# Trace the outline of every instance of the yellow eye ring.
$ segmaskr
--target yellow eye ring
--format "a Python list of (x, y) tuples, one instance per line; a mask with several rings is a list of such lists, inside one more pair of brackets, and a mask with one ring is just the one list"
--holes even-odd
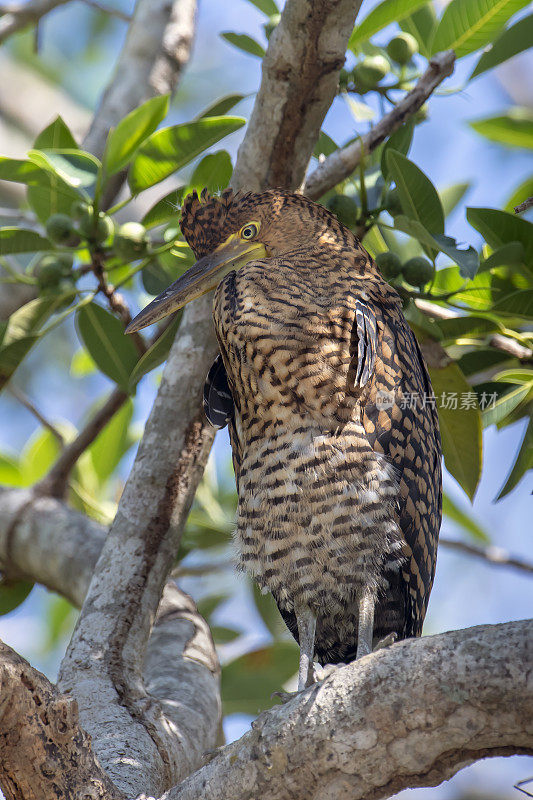
[(254, 238), (257, 234), (259, 229), (255, 223), (248, 223), (241, 229), (240, 233), (240, 237), (245, 240), (250, 240)]

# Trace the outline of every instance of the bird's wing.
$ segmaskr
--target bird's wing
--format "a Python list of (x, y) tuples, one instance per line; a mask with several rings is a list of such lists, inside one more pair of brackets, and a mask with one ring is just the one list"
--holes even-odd
[(374, 376), (366, 401), (361, 404), (362, 423), (371, 446), (388, 457), (398, 470), (400, 490), (399, 505), (399, 522), (403, 534), (405, 559), (401, 574), (391, 578), (389, 591), (383, 601), (381, 612), (384, 636), (390, 619), (394, 616), (392, 606), (404, 607), (403, 631), (395, 630), (401, 636), (420, 635), (434, 574), (441, 515), (441, 447), (437, 415), (429, 376), (416, 339), (404, 317), (396, 293), (385, 284), (379, 287), (373, 298), (378, 331), (378, 340)]
[(203, 394), (203, 404), (205, 415), (213, 427), (220, 429), (225, 427), (234, 415), (234, 405), (233, 400), (228, 383), (227, 373), (220, 354), (218, 354), (209, 371), (204, 385)]
[(357, 342), (357, 358), (355, 382), (361, 388), (365, 386), (372, 375), (374, 370), (377, 350), (377, 331), (376, 318), (370, 306), (363, 299), (357, 298), (355, 305), (355, 322)]
[(218, 354), (209, 371), (204, 385), (203, 396), (204, 411), (208, 420), (214, 427), (221, 429), (228, 425), (232, 452), (233, 464), (238, 488), (241, 454), (241, 448), (238, 435), (234, 401), (229, 384), (227, 372), (221, 355)]

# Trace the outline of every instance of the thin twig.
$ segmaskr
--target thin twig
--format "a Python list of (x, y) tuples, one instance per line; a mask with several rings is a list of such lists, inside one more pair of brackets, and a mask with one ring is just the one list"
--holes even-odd
[(0, 6), (0, 44), (13, 34), (39, 22), (41, 18), (57, 7), (67, 3), (71, 0), (30, 0), (30, 2), (5, 4)]
[(511, 556), (506, 550), (492, 545), (484, 546), (473, 545), (462, 541), (448, 539), (444, 537), (440, 537), (439, 543), (446, 548), (477, 557), (494, 565), (511, 567), (529, 573), (533, 573), (533, 563)]
[(329, 156), (310, 174), (305, 183), (303, 192), (312, 199), (317, 199), (334, 186), (351, 175), (358, 165), (361, 157), (361, 141), (366, 154), (370, 153), (408, 119), (416, 113), (445, 78), (452, 74), (455, 62), (455, 55), (452, 50), (437, 54), (432, 58), (426, 71), (420, 78), (413, 89), (361, 139), (336, 151)]
[(31, 412), (41, 424), (41, 425), (49, 430), (58, 441), (61, 446), (64, 446), (64, 437), (55, 426), (46, 419), (33, 403), (29, 397), (20, 389), (14, 385), (8, 385), (8, 389), (15, 399)]
[[(533, 357), (533, 350), (521, 344), (512, 338), (499, 334), (495, 334), (490, 337), (489, 342), (490, 346), (520, 360), (528, 361)], [(417, 308), (425, 314), (433, 318), (445, 320), (459, 318), (461, 315), (448, 308), (444, 308), (421, 298), (414, 301)]]
[(530, 196), (525, 200), (514, 208), (514, 213), (519, 214), (527, 210), (533, 206), (533, 196)]
[(63, 498), (67, 487), (69, 474), (82, 454), (96, 438), (101, 431), (128, 398), (128, 394), (119, 388), (114, 388), (108, 399), (89, 421), (72, 442), (66, 446), (48, 474), (34, 488), (36, 494)]

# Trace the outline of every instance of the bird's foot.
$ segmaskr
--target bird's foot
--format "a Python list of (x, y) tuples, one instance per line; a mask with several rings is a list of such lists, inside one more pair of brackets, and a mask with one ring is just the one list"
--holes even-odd
[(373, 648), (373, 652), (386, 648), (393, 644), (397, 639), (399, 635), (395, 632), (391, 632), (377, 643)]
[(321, 683), (335, 673), (337, 669), (347, 665), (343, 662), (334, 663), (314, 666), (314, 673), (315, 681)]
[(281, 691), (283, 690), (274, 691), (271, 695), (271, 699), (277, 698), (280, 700), (281, 704), (285, 704), (289, 702), (296, 697), (301, 694), (303, 690), (291, 692)]

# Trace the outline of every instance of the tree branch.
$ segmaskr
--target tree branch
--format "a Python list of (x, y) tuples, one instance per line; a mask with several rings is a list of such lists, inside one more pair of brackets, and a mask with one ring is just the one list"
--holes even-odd
[(45, 676), (36, 670), (4, 643), (0, 642), (0, 677), (1, 687), (0, 722), (2, 733), (0, 740), (0, 782), (7, 800), (19, 800), (23, 798), (38, 797), (42, 800), (55, 800), (59, 797), (101, 798), (105, 796), (106, 800), (122, 800), (123, 796), (117, 792), (109, 779), (97, 763), (93, 754), (89, 737), (79, 726), (77, 703), (73, 698), (59, 694)]
[(533, 573), (533, 563), (527, 561), (510, 555), (507, 551), (502, 548), (492, 545), (484, 546), (480, 546), (457, 540), (452, 540), (441, 536), (439, 539), (439, 545), (452, 550), (479, 558), (494, 565), (511, 567), (529, 573)]
[(65, 4), (71, 0), (29, 0), (28, 2), (22, 3), (12, 3), (5, 5), (0, 5), (0, 45), (13, 34), (39, 22), (41, 18), (59, 6)]
[[(121, 498), (118, 513), (107, 538), (75, 632), (60, 671), (60, 686), (70, 686), (78, 701), (83, 726), (90, 732), (98, 758), (118, 787), (130, 793), (141, 790), (156, 795), (183, 777), (173, 752), (177, 742), (150, 709), (142, 683), (141, 667), (153, 615), (178, 547), (179, 538), (215, 434), (205, 421), (201, 406), (201, 391), (206, 374), (217, 349), (212, 323), (211, 296), (206, 296), (186, 307), (182, 323), (167, 362), (160, 387), (135, 463)], [(297, 52), (324, 62), (329, 78), (320, 79), (320, 93), (310, 86), (303, 88), (296, 63), (281, 86), (276, 126), (272, 124), (272, 106), (258, 101), (237, 162), (232, 188), (253, 187), (262, 171), (264, 182), (271, 169), (271, 155), (277, 146), (279, 126), (288, 131), (286, 118), (291, 117), (291, 134), (282, 156), (276, 159), (276, 176), (284, 186), (299, 186), (323, 119), (336, 91), (336, 76), (330, 73), (343, 62), (331, 59), (332, 40), (343, 56), (355, 17), (354, 0), (333, 0), (318, 5), (307, 0), (288, 0), (269, 48), (268, 64), (287, 63), (286, 45), (291, 42)], [(297, 119), (293, 120), (293, 80), (314, 99)], [(118, 753), (109, 736), (109, 716), (120, 717), (121, 742), (128, 742), (127, 752)], [(242, 163), (252, 150), (251, 137), (259, 137), (261, 152), (251, 171)], [(317, 72), (307, 67), (307, 80), (317, 80)], [(263, 84), (273, 80), (269, 68), (265, 68)], [(305, 131), (305, 142), (299, 132)]]
[(167, 0), (138, 0), (123, 48), (118, 58), (113, 77), (103, 95), (84, 143), (84, 147), (96, 156), (101, 157), (110, 128), (115, 127), (121, 119), (151, 95), (172, 92), (183, 68), (188, 60), (193, 39), (196, 10), (196, 0), (176, 0), (172, 3)]
[[(455, 62), (455, 55), (452, 50), (435, 55), (430, 61), (427, 70), (420, 78), (414, 88), (362, 138), (362, 145), (365, 153), (370, 153), (409, 118), (414, 115), (445, 78), (452, 74)], [(356, 141), (336, 151), (329, 156), (307, 177), (303, 192), (312, 199), (317, 199), (341, 181), (349, 177), (359, 164), (361, 156), (361, 141)]]
[[(159, 725), (172, 731), (174, 736), (173, 759), (181, 764), (177, 776), (188, 774), (202, 762), (203, 753), (215, 745), (220, 713), (219, 686), (219, 668), (213, 641), (207, 625), (198, 613), (192, 600), (170, 581), (165, 588), (142, 666), (142, 676), (146, 690), (145, 698), (152, 716), (158, 716)], [(78, 607), (83, 601), (96, 563), (107, 535), (107, 530), (85, 516), (53, 498), (36, 496), (29, 490), (0, 490), (0, 565), (4, 573), (12, 577), (29, 577), (66, 597)], [(107, 723), (108, 751), (114, 749), (117, 758), (124, 758), (129, 726), (124, 727), (111, 705), (106, 716)], [(70, 687), (65, 684), (62, 690), (69, 691)], [(142, 761), (138, 770), (145, 770)]]
[[(489, 344), (494, 348), (506, 353), (515, 358), (522, 360), (530, 360), (533, 356), (533, 350), (522, 345), (512, 338), (498, 334), (493, 334), (489, 340)], [(438, 319), (453, 319), (461, 316), (459, 313), (448, 308), (444, 308), (422, 298), (414, 301), (417, 308), (428, 316)]]
[(515, 207), (514, 208), (514, 213), (518, 214), (522, 213), (532, 207), (533, 207), (533, 197), (528, 197), (528, 198)]
[(533, 753), (533, 694), (531, 685), (533, 652), (533, 620), (485, 626), (400, 642), (340, 669), (321, 684), (312, 687), (286, 705), (263, 713), (252, 725), (252, 730), (238, 741), (221, 749), (211, 762), (165, 795), (165, 800), (224, 800), (228, 798), (273, 800), (348, 797), (352, 800), (385, 798), (406, 788), (437, 785), (474, 761), (489, 756)]

